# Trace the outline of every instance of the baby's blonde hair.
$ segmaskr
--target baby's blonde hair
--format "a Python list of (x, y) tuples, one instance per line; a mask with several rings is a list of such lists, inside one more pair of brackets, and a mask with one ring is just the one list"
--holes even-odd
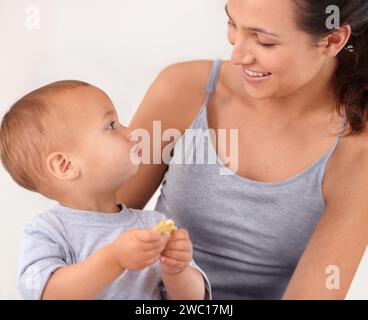
[(89, 84), (84, 82), (73, 80), (63, 80), (46, 85), (29, 93), (16, 102), (3, 117), (0, 129), (0, 155), (2, 164), (16, 182), (21, 186), (31, 191), (40, 192), (39, 187), (43, 182), (46, 175), (46, 157), (56, 146), (58, 139), (54, 136), (51, 123), (55, 123), (55, 115), (52, 104), (48, 101), (48, 97), (52, 94), (83, 86), (88, 86)]

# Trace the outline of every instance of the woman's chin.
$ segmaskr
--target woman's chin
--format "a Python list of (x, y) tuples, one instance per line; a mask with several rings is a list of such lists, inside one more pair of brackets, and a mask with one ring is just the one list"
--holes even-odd
[(245, 85), (245, 89), (248, 95), (252, 98), (258, 100), (263, 100), (273, 98), (277, 97), (276, 96), (276, 94), (272, 92), (272, 93), (267, 90), (255, 90), (246, 86)]

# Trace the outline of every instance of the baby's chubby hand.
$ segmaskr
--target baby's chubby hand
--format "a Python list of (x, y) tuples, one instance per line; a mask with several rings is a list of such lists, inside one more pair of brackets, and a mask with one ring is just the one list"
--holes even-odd
[(178, 274), (184, 271), (187, 267), (192, 259), (193, 250), (191, 241), (189, 235), (188, 231), (185, 229), (179, 229), (172, 232), (165, 248), (161, 254), (160, 265), (162, 274), (174, 275)]
[(149, 266), (159, 259), (161, 253), (167, 245), (169, 235), (154, 229), (135, 229), (131, 229), (125, 232), (114, 241), (111, 243), (112, 253), (114, 261), (118, 263), (120, 267), (126, 270), (137, 271)]

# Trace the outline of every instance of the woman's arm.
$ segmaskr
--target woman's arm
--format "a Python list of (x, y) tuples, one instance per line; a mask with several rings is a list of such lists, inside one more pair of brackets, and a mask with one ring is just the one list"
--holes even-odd
[(326, 195), (327, 207), (308, 245), (299, 262), (283, 298), (288, 299), (344, 299), (348, 291), (368, 243), (368, 142), (365, 147), (358, 152), (343, 152), (344, 168), (334, 171), (328, 184)]
[[(176, 64), (169, 66), (161, 72), (152, 84), (132, 120), (129, 125), (132, 130), (137, 129), (144, 129), (148, 131), (150, 135), (150, 158), (152, 163), (153, 153), (153, 121), (160, 121), (161, 125), (161, 132), (169, 128), (178, 129), (181, 133), (188, 127), (198, 112), (205, 99), (205, 92), (206, 84), (211, 67), (212, 61), (195, 61)], [(167, 167), (163, 161), (161, 164), (142, 164), (137, 174), (121, 187), (117, 193), (117, 197), (118, 201), (124, 203), (127, 207), (143, 209), (146, 204), (160, 185)], [(162, 149), (171, 142), (162, 142), (156, 144), (160, 149), (158, 154), (162, 154)]]

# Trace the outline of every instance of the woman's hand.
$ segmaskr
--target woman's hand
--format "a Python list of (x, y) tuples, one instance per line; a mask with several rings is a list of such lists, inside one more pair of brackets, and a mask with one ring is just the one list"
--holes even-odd
[(174, 275), (178, 274), (182, 272), (188, 267), (189, 263), (192, 259), (193, 250), (191, 241), (189, 237), (188, 231), (185, 229), (180, 229), (173, 232), (170, 237), (164, 250), (161, 254), (160, 265), (162, 274)]

